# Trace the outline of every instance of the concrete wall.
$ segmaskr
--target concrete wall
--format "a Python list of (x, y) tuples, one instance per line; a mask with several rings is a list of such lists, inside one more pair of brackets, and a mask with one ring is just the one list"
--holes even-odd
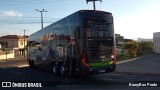
[(7, 54), (7, 56), (6, 58), (6, 54), (1, 54), (0, 56), (0, 60), (3, 59), (15, 58), (14, 57), (14, 52), (12, 51), (11, 53)]

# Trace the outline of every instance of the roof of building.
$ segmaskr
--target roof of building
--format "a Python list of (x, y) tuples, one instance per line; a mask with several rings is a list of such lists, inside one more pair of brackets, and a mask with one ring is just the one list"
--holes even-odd
[[(0, 39), (24, 39), (24, 37), (23, 36), (15, 35), (8, 35), (0, 37)], [(25, 36), (25, 38), (26, 38), (26, 37)]]

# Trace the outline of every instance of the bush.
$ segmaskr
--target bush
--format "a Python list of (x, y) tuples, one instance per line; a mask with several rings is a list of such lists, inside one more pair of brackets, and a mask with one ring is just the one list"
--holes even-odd
[(8, 48), (1, 48), (0, 50), (5, 51), (10, 51), (10, 49)]
[(127, 54), (123, 55), (117, 55), (116, 57), (118, 62), (119, 61), (124, 60), (132, 58), (133, 57), (129, 57), (131, 56)]
[(137, 56), (141, 56), (145, 54), (144, 53), (143, 51), (138, 51), (137, 54)]

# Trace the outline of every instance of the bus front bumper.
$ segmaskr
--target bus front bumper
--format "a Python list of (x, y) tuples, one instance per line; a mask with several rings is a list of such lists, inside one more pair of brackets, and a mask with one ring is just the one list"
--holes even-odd
[(108, 73), (114, 71), (116, 67), (116, 64), (110, 64), (112, 65), (108, 65), (104, 67), (90, 67), (82, 70), (84, 71), (81, 73), (86, 74), (97, 74)]

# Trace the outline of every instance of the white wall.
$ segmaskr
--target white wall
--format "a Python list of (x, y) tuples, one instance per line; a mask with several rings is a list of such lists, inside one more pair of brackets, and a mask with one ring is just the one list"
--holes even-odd
[(160, 32), (156, 32), (158, 33), (154, 33), (153, 36), (153, 46), (154, 52), (159, 53), (160, 53)]
[[(12, 58), (14, 58), (14, 52), (7, 54), (7, 59)], [(2, 59), (6, 59), (6, 54), (2, 54), (1, 56), (0, 54), (0, 61)]]

